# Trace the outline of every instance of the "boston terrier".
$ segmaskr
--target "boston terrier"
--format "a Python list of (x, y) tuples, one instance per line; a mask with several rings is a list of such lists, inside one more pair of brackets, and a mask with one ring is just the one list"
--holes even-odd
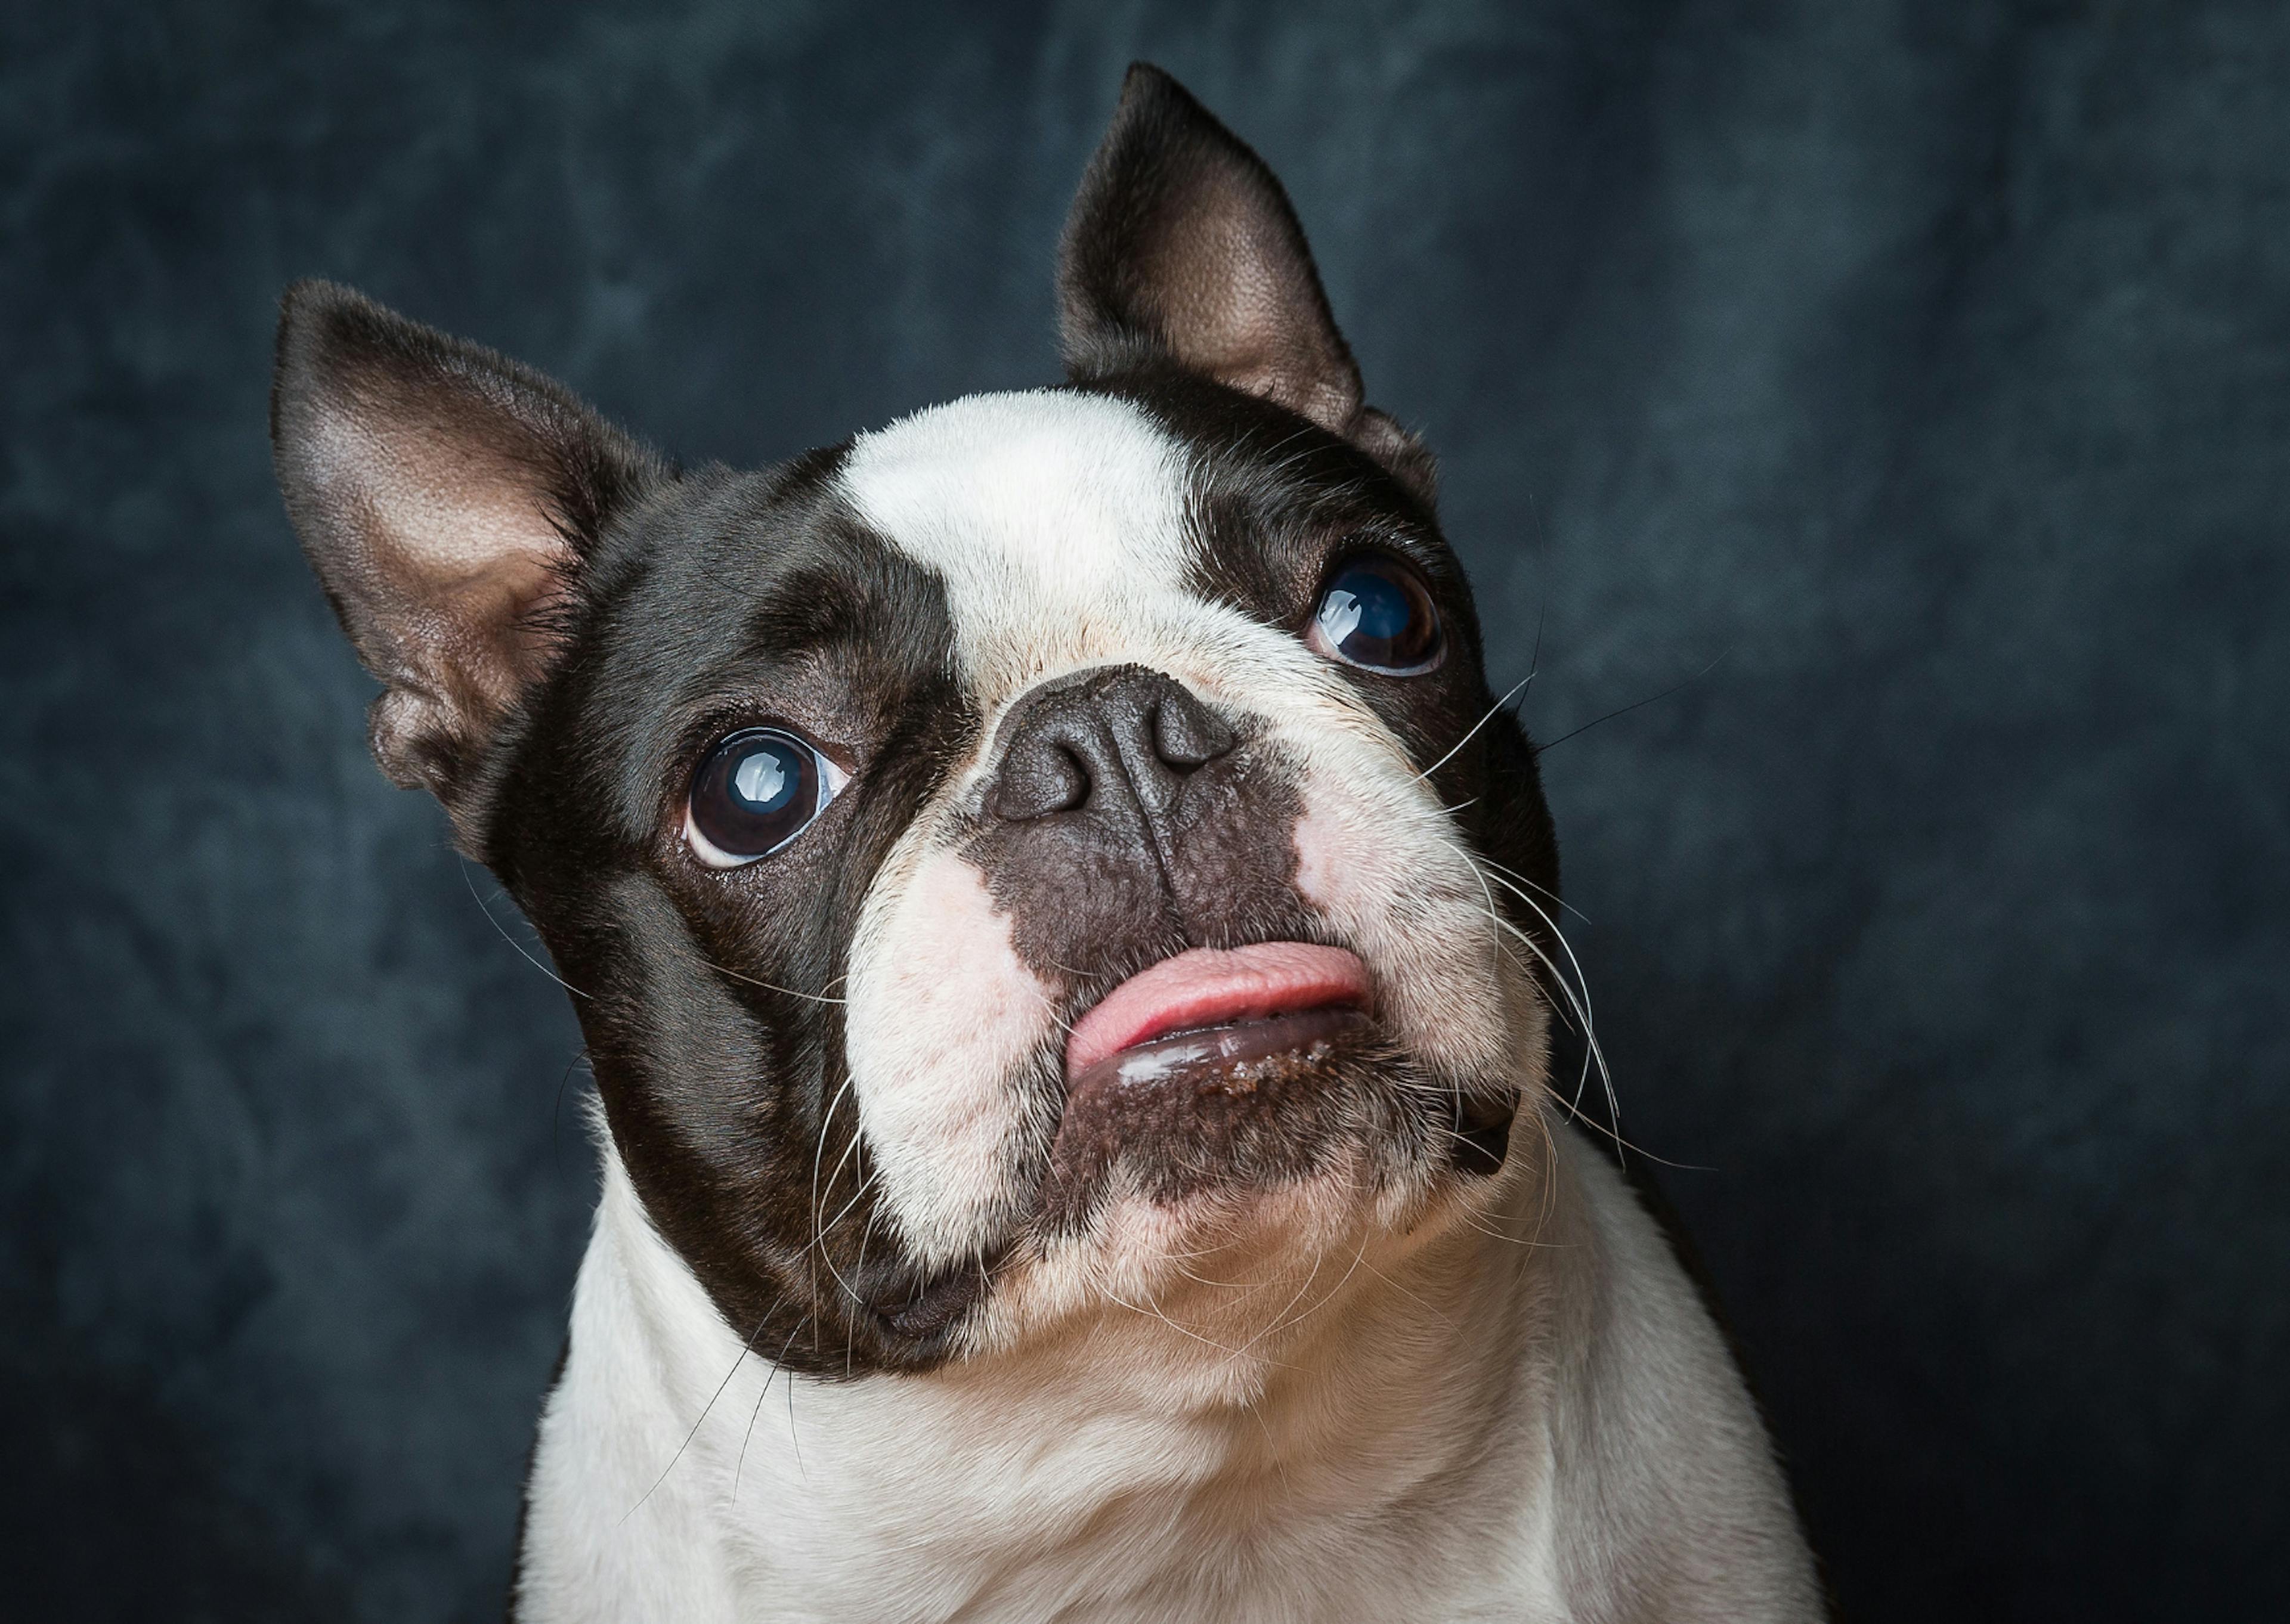
[(1162, 72), (1139, 66), (1078, 190), (1057, 270), (1065, 385), (961, 398), (763, 472), (672, 465), (532, 371), (322, 283), (285, 296), (271, 424), (286, 508), (351, 642), (380, 682), (370, 744), (393, 781), (426, 788), (532, 921), (573, 998), (596, 1082), (603, 1192), (532, 1462), (513, 1611), (525, 1620), (1811, 1620), (1822, 1605), (1788, 1491), (1728, 1348), (1657, 1226), (1570, 1113), (1552, 1043), (1583, 1020), (1557, 920), (1558, 863), (1533, 746), (1486, 683), (1473, 602), (1436, 516), (1431, 456), (1364, 395), (1287, 197), (1261, 161)]

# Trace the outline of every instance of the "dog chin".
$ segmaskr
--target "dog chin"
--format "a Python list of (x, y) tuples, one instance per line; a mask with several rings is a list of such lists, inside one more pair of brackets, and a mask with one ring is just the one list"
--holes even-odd
[(1518, 1106), (1516, 1094), (1464, 1109), (1478, 1125), (1460, 1140), (1449, 1092), (1431, 1094), (1415, 1068), (1381, 1051), (1373, 1032), (1353, 1029), (1280, 1062), (1181, 1076), (1187, 1100), (1099, 1099), (1096, 1088), (1080, 1089), (1059, 1132), (1039, 1209), (996, 1274), (995, 1289), (965, 1338), (973, 1356), (1056, 1343), (1062, 1336), (1112, 1334), (1157, 1344), (1169, 1362), (1254, 1364), (1338, 1307), (1357, 1276), (1385, 1276), (1410, 1253), (1465, 1229), (1472, 1210), (1495, 1203), (1519, 1170), (1505, 1155)]

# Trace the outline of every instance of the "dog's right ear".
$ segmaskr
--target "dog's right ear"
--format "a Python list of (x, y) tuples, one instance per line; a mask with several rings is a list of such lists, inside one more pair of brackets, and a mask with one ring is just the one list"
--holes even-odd
[(554, 383), (485, 348), (444, 336), (334, 284), (303, 281), (288, 291), (283, 305), (270, 410), (275, 465), (291, 519), (352, 644), (386, 690), (371, 710), (370, 741), (377, 760), (395, 783), (429, 788), (452, 813), (464, 846), (477, 844), (463, 801), (486, 743), (558, 652), (550, 620), (607, 519), (664, 472), (656, 459)]

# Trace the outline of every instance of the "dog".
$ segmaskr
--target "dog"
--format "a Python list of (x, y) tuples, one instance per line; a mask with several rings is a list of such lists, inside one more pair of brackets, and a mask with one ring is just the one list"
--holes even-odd
[(1812, 1560), (1762, 1424), (1718, 1330), (1653, 1220), (1565, 1108), (1553, 1036), (1581, 1020), (1557, 919), (1557, 853), (1533, 747), (1486, 683), (1471, 596), (1437, 522), (1432, 457), (1364, 391), (1285, 193), (1263, 162), (1164, 73), (1140, 64), (1071, 206), (1058, 266), (1064, 386), (960, 398), (764, 472), (672, 466), (533, 371), (321, 283), (285, 296), (271, 410), (276, 462), (291, 521), (356, 651), (381, 684), (369, 737), (387, 776), (442, 802), (460, 851), (488, 866), (532, 921), (574, 1000), (596, 1084), (603, 1190), (531, 1464), (511, 1612), (524, 1620), (1811, 1620), (1823, 1614)]

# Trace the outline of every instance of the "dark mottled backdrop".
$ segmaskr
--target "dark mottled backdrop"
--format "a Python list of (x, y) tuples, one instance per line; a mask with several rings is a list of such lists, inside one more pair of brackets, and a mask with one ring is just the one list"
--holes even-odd
[(363, 678), (299, 561), (271, 485), (262, 422), (275, 296), (289, 277), (320, 272), (543, 365), (684, 456), (769, 460), (954, 393), (1052, 377), (1050, 260), (1061, 211), (1131, 57), (1159, 59), (1261, 148), (1289, 181), (1376, 396), (1443, 452), (1449, 529), (1480, 583), (1500, 686), (1541, 665), (1525, 714), (1545, 740), (1658, 693), (1549, 756), (1582, 950), (1635, 1140), (1693, 1169), (1666, 1175), (1732, 1308), (1846, 1611), (1865, 1620), (2280, 1617), (2290, 1484), (2290, 8), (2279, 4), (1522, 4), (1111, 6), (1077, 0), (978, 12), (938, 5), (12, 5), (0, 31), (0, 1551), (10, 1617), (404, 1620), (487, 1615), (507, 1576), (518, 1476), (591, 1199), (570, 1015), (426, 800), (388, 789), (362, 752)]

